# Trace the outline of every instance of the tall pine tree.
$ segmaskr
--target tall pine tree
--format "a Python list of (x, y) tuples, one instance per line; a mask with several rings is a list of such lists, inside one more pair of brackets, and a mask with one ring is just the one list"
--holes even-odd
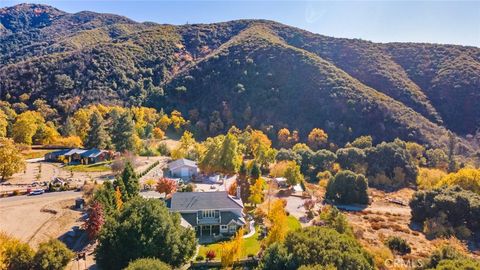
[(91, 117), (90, 121), (90, 125), (91, 129), (87, 136), (86, 143), (85, 141), (85, 146), (89, 148), (95, 148), (104, 149), (109, 147), (110, 143), (110, 138), (106, 130), (103, 118), (99, 112), (94, 112)]
[(130, 112), (126, 112), (121, 114), (119, 118), (114, 121), (113, 125), (114, 127), (112, 131), (112, 141), (114, 145), (116, 150), (120, 152), (131, 151), (135, 148), (133, 136), (134, 134), (134, 124)]
[(122, 200), (125, 202), (139, 194), (139, 181), (131, 163), (127, 162), (123, 171), (121, 175), (116, 179), (115, 188), (119, 187), (120, 191), (122, 194)]

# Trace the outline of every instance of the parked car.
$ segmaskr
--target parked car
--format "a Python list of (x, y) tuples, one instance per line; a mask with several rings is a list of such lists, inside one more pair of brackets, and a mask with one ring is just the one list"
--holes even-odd
[(28, 194), (31, 195), (40, 195), (45, 193), (46, 192), (42, 189), (36, 189), (32, 191)]

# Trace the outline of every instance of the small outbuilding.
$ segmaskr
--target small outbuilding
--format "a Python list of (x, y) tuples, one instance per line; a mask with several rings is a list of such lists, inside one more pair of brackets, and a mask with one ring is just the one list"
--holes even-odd
[(195, 161), (190, 160), (186, 159), (178, 159), (168, 164), (168, 169), (171, 176), (174, 177), (185, 179), (190, 179), (198, 175), (199, 171), (198, 167)]

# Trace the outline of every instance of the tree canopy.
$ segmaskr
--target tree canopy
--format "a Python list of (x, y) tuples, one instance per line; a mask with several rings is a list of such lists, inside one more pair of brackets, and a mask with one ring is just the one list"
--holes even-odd
[(124, 204), (124, 208), (117, 218), (105, 224), (99, 238), (99, 244), (96, 250), (96, 259), (99, 266), (103, 268), (114, 269), (120, 269), (127, 266), (129, 262), (138, 258), (156, 258), (164, 262), (177, 267), (184, 263), (193, 256), (195, 250), (196, 244), (195, 236), (192, 230), (184, 228), (180, 225), (180, 214), (170, 213), (162, 201), (151, 199), (143, 199), (137, 197)]

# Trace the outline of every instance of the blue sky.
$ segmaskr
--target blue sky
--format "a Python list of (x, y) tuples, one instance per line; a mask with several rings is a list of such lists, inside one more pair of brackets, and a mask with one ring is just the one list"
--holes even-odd
[[(161, 23), (177, 24), (194, 23), (207, 23), (240, 19), (270, 19), (317, 33), (335, 37), (358, 38), (379, 42), (407, 41), (469, 45), (480, 47), (480, 1), (360, 1), (311, 1), (307, 2), (299, 1), (168, 1), (152, 0), (144, 1), (122, 0), (97, 1), (93, 0), (61, 0), (51, 1), (33, 0), (30, 2), (48, 4), (69, 12), (75, 12), (86, 10), (118, 14), (126, 16), (137, 21), (151, 21)], [(0, 6), (10, 6), (24, 1), (0, 0)]]

